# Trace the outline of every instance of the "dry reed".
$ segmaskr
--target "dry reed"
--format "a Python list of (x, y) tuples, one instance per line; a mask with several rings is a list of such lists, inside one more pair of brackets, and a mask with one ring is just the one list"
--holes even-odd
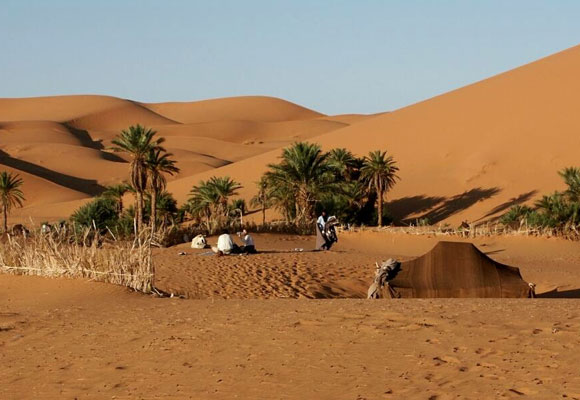
[(428, 225), (424, 226), (419, 225), (417, 226), (412, 225), (403, 227), (389, 226), (381, 228), (361, 227), (351, 227), (349, 231), (363, 231), (368, 230), (417, 235), (443, 236), (469, 238), (500, 236), (525, 236), (548, 237), (557, 237), (572, 240), (580, 240), (580, 233), (575, 226), (571, 226), (561, 229), (551, 228), (533, 227), (523, 224), (516, 228), (497, 223), (487, 223), (478, 225), (471, 224), (467, 227), (454, 228), (447, 225), (432, 226)]
[(149, 293), (153, 288), (154, 269), (151, 256), (150, 241), (132, 241), (106, 240), (93, 230), (87, 229), (80, 238), (82, 240), (76, 240), (69, 235), (60, 234), (56, 232), (46, 233), (36, 233), (27, 237), (21, 236), (8, 236), (6, 240), (0, 244), (0, 272), (23, 275), (35, 275), (49, 277), (60, 277), (83, 278), (125, 286), (141, 292)]

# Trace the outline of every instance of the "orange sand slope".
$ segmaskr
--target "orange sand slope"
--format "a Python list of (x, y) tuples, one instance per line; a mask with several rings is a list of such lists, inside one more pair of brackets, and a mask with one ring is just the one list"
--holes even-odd
[(122, 181), (128, 176), (127, 155), (110, 153), (111, 140), (123, 129), (137, 123), (153, 128), (166, 138), (166, 148), (174, 154), (182, 171), (175, 179), (191, 176), (202, 171), (215, 169), (289, 144), (297, 140), (304, 140), (348, 126), (365, 118), (361, 115), (344, 115), (329, 117), (283, 100), (269, 97), (240, 97), (181, 103), (164, 103), (148, 104), (104, 96), (59, 96), (51, 97), (15, 99), (0, 99), (0, 162), (5, 169), (21, 174), (25, 180), (26, 208), (17, 212), (16, 219), (58, 219), (66, 217), (85, 200), (101, 192), (104, 186)]
[[(577, 150), (580, 146), (580, 73), (580, 50), (579, 46), (480, 82), (396, 111), (363, 120), (348, 127), (313, 138), (327, 149), (345, 146), (361, 156), (374, 149), (387, 149), (399, 162), (401, 180), (389, 196), (392, 201), (391, 209), (395, 216), (402, 219), (428, 217), (431, 223), (447, 222), (456, 223), (462, 220), (483, 221), (495, 218), (512, 205), (529, 201), (540, 194), (562, 189), (563, 185), (556, 172), (567, 166), (580, 164)], [(244, 196), (250, 196), (254, 190), (254, 185), (267, 164), (276, 161), (280, 151), (272, 151), (211, 172), (234, 176), (246, 186)], [(206, 172), (174, 181), (169, 187), (182, 198), (190, 186), (211, 174)]]
[(563, 188), (557, 171), (567, 166), (578, 165), (577, 150), (580, 146), (580, 74), (580, 46), (562, 52), (480, 82), (396, 111), (372, 116), (344, 115), (329, 117), (283, 100), (265, 97), (240, 97), (185, 103), (165, 103), (147, 104), (103, 96), (68, 96), (22, 99), (0, 99), (0, 163), (23, 173), (28, 185), (25, 189), (31, 200), (19, 214), (37, 217), (66, 217), (78, 202), (99, 192), (104, 185), (119, 181), (127, 176), (127, 166), (122, 157), (106, 151), (111, 139), (122, 129), (133, 123), (140, 123), (154, 128), (168, 139), (167, 148), (174, 153), (183, 171), (170, 182), (169, 188), (179, 201), (184, 201), (192, 186), (212, 175), (229, 175), (243, 183), (242, 197), (254, 195), (256, 182), (269, 163), (276, 161), (282, 147), (296, 140), (309, 140), (321, 143), (326, 149), (345, 146), (361, 156), (374, 149), (387, 149), (400, 164), (402, 180), (390, 194), (392, 214), (403, 221), (426, 216), (431, 223), (493, 220), (512, 205), (529, 202), (541, 194)]

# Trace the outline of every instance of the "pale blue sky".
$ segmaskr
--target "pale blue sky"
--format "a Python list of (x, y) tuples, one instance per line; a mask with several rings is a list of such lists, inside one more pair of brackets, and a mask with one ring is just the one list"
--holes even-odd
[(218, 97), (255, 94), (276, 96), (331, 114), (352, 112), (369, 113), (396, 109), (487, 77), (580, 43), (580, 1), (548, 0), (425, 1), (319, 0), (306, 1), (246, 0), (166, 1), (0, 0), (0, 97), (20, 97), (65, 94), (105, 94), (147, 102), (195, 100)]

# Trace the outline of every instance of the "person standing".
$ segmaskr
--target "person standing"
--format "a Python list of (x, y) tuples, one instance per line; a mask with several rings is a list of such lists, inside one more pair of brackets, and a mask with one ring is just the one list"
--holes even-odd
[(324, 232), (324, 230), (326, 223), (327, 219), (327, 215), (325, 210), (323, 210), (317, 220), (317, 224), (320, 231), (320, 232)]
[(316, 250), (328, 250), (327, 240), (325, 232), (326, 225), (327, 219), (327, 214), (325, 210), (323, 210), (317, 220), (316, 225)]

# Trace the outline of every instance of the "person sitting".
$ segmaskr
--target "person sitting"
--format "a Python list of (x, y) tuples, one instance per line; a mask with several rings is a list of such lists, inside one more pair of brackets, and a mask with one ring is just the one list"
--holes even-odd
[(241, 248), (241, 252), (248, 254), (256, 254), (257, 252), (255, 246), (254, 241), (252, 237), (247, 231), (246, 229), (243, 229), (241, 233), (240, 234), (241, 239), (244, 244)]
[(217, 246), (212, 246), (212, 251), (218, 255), (222, 255), (237, 254), (240, 252), (240, 248), (233, 241), (228, 231), (229, 230), (224, 230), (218, 238)]
[(200, 234), (193, 238), (191, 242), (191, 248), (197, 249), (201, 249), (205, 248), (207, 244), (204, 236)]

